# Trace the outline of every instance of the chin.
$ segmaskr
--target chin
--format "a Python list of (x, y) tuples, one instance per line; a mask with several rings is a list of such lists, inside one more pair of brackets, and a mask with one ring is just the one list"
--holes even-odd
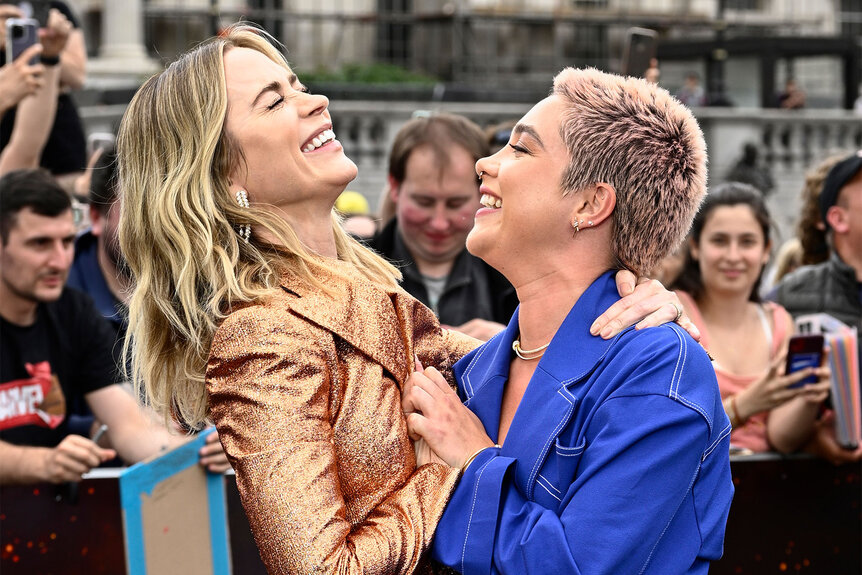
[(488, 258), (492, 256), (492, 254), (489, 249), (493, 244), (488, 238), (474, 228), (467, 237), (466, 242), (466, 247), (469, 253), (476, 257), (480, 258), (493, 267), (495, 267), (493, 263)]
[(358, 168), (355, 163), (346, 156), (343, 156), (343, 168), (339, 169), (339, 173), (342, 177), (345, 186), (354, 180), (355, 180), (358, 174)]
[(63, 287), (57, 288), (59, 289), (41, 290), (37, 291), (34, 295), (34, 299), (39, 302), (44, 303), (48, 303), (53, 302), (59, 299), (63, 291)]

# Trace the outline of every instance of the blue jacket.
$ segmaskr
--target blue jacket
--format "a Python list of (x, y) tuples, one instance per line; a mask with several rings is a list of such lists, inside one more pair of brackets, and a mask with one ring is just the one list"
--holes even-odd
[[(730, 423), (723, 409), (714, 372), (706, 352), (675, 324), (637, 331), (630, 329), (609, 341), (589, 335), (589, 327), (597, 316), (619, 298), (611, 272), (598, 278), (575, 304), (540, 361), (514, 417), (503, 447), (483, 451), (465, 471), (436, 531), (433, 558), (464, 573), (571, 574), (707, 573), (709, 563), (722, 555), (725, 525), (733, 493), (729, 460)], [(507, 329), (454, 365), (462, 400), (479, 417), (492, 440), (498, 436), (502, 398), (512, 356), (511, 345), (518, 332), (517, 310)]]

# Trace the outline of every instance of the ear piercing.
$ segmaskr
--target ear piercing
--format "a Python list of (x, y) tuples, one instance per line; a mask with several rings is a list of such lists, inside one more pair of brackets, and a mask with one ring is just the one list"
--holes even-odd
[[(573, 235), (580, 231), (579, 225), (584, 222), (580, 221), (582, 220), (574, 219), (572, 225), (574, 231)], [(592, 227), (595, 223), (591, 220), (589, 220), (586, 222), (588, 226)]]

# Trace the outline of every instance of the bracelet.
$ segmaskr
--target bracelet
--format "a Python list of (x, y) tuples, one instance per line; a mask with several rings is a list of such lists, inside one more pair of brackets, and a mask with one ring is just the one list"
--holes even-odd
[(46, 56), (42, 55), (44, 56), (40, 56), (40, 63), (47, 67), (52, 67), (58, 65), (60, 62), (60, 55), (52, 56)]
[(739, 421), (733, 413), (733, 411), (730, 406), (730, 400), (725, 400), (721, 402), (723, 408), (726, 414), (727, 412), (727, 417), (730, 421), (730, 429), (736, 429), (739, 425)]
[(733, 425), (732, 421), (732, 427), (736, 427), (744, 424), (746, 420), (740, 417), (737, 406), (736, 401), (737, 397), (734, 394), (730, 399), (730, 405), (732, 414), (738, 425)]
[(488, 446), (481, 448), (468, 457), (464, 464), (462, 465), (461, 470), (462, 473), (465, 472), (468, 467), (482, 451), (492, 447), (496, 448), (500, 448), (500, 445), (495, 444), (494, 446)]

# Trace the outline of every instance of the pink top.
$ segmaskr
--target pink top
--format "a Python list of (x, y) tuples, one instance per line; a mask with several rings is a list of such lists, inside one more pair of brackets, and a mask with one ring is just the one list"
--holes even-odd
[[(766, 424), (769, 412), (765, 411), (753, 415), (741, 426), (735, 429), (731, 434), (731, 445), (750, 449), (755, 452), (763, 452), (773, 450), (767, 441)], [(770, 364), (780, 351), (788, 345), (788, 340), (791, 334), (788, 330), (789, 314), (783, 307), (772, 302), (764, 302), (761, 309), (772, 315), (772, 327), (767, 320), (763, 322), (766, 335), (771, 341), (769, 348), (769, 358)], [(743, 390), (753, 382), (764, 375), (767, 371), (745, 376), (732, 373), (722, 368), (718, 361), (713, 362), (722, 399), (726, 398)], [(694, 299), (686, 292), (676, 291), (677, 295), (690, 312), (691, 319), (701, 332), (701, 344), (709, 350), (709, 331)]]

